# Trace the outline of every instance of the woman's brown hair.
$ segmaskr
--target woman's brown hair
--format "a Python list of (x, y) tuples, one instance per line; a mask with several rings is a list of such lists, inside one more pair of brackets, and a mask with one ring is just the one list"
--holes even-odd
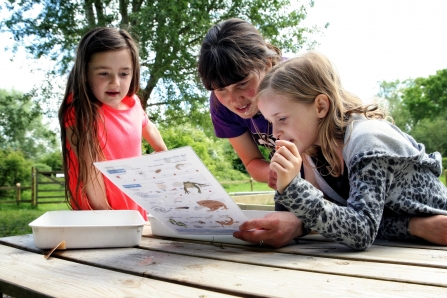
[(237, 18), (233, 18), (220, 22), (209, 29), (202, 43), (199, 55), (198, 64), (198, 73), (205, 88), (209, 90), (219, 89), (238, 82), (244, 79), (252, 72), (258, 72), (265, 69), (267, 64), (275, 65), (282, 59), (280, 49), (267, 43), (254, 26), (248, 22)]

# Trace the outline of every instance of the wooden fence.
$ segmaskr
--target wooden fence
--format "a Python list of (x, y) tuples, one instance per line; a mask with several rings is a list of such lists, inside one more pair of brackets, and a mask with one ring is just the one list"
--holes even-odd
[(39, 204), (50, 204), (65, 203), (65, 182), (64, 173), (61, 171), (40, 171), (36, 168), (32, 167), (32, 183), (31, 187), (32, 195), (32, 205), (36, 206)]
[(16, 186), (6, 187), (0, 187), (0, 191), (4, 190), (6, 191), (11, 190), (15, 190), (15, 200), (0, 200), (0, 204), (11, 204), (15, 203), (18, 205), (21, 203), (28, 203), (33, 201), (31, 200), (22, 200), (22, 191), (31, 189), (31, 187), (29, 186), (21, 186), (21, 183), (17, 183)]
[(221, 185), (228, 184), (235, 184), (248, 183), (246, 182), (250, 183), (250, 188), (252, 193), (253, 191), (253, 181), (254, 181), (252, 177), (249, 178), (251, 179), (245, 180), (240, 180), (228, 181), (224, 181), (220, 182)]
[[(15, 200), (0, 200), (0, 204), (8, 204), (15, 203), (18, 205), (22, 203), (31, 203), (32, 206), (38, 206), (38, 204), (44, 204), (65, 203), (65, 193), (64, 188), (65, 180), (62, 171), (40, 171), (36, 168), (32, 167), (32, 171), (31, 186), (23, 186), (17, 182), (16, 186), (4, 187), (0, 187), (0, 190), (15, 190)], [(23, 200), (22, 193), (25, 190), (31, 190), (31, 199)]]

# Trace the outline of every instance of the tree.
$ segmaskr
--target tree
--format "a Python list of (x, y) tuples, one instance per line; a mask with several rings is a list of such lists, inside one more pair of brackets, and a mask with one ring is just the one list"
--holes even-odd
[(229, 17), (239, 17), (251, 21), (260, 31), (267, 38), (274, 44), (289, 52), (297, 52), (308, 41), (305, 33), (315, 33), (319, 31), (315, 27), (307, 28), (300, 25), (307, 16), (306, 8), (313, 6), (313, 0), (307, 5), (291, 5), (290, 0), (263, 1), (259, 0), (169, 0), (154, 1), (132, 0), (8, 0), (1, 9), (10, 11), (10, 16), (1, 22), (1, 29), (12, 33), (16, 42), (15, 47), (22, 46), (35, 58), (46, 56), (57, 62), (58, 67), (51, 72), (53, 76), (65, 75), (72, 64), (74, 50), (82, 35), (92, 28), (99, 26), (111, 26), (125, 28), (137, 39), (140, 46), (140, 54), (142, 69), (142, 101), (144, 107), (150, 107), (152, 118), (156, 120), (162, 120), (162, 114), (175, 118), (176, 123), (189, 122), (192, 114), (200, 110), (202, 118), (196, 123), (206, 122), (207, 108), (207, 97), (197, 81), (196, 68), (196, 58), (203, 36), (211, 25)]
[(15, 151), (7, 149), (0, 149), (0, 186), (15, 186), (19, 182), (25, 185), (30, 184), (31, 176), (31, 168), (32, 164), (28, 159), (27, 161), (21, 151)]
[[(233, 166), (234, 160), (238, 158), (233, 149), (227, 140), (218, 139), (214, 137), (208, 137), (203, 130), (193, 127), (190, 123), (186, 123), (178, 126), (170, 126), (161, 130), (163, 138), (168, 148), (172, 149), (187, 146), (191, 146), (206, 166), (215, 176), (219, 180), (242, 179), (246, 177), (239, 171), (235, 170)], [(143, 149), (146, 153), (152, 153), (152, 149), (146, 143)]]
[(386, 107), (395, 124), (402, 130), (409, 133), (414, 126), (412, 121), (408, 110), (404, 104), (402, 98), (402, 94), (404, 89), (409, 87), (414, 82), (410, 79), (402, 81), (398, 80), (389, 82), (385, 81), (380, 82), (380, 89), (377, 97), (386, 99), (387, 102)]
[(440, 70), (434, 75), (424, 78), (409, 79), (402, 82), (398, 80), (394, 82), (388, 82), (384, 81), (380, 83), (381, 88), (378, 96), (388, 99), (390, 113), (397, 125), (404, 131), (410, 134), (419, 142), (423, 143), (426, 147), (427, 152), (439, 151), (444, 157), (447, 153), (447, 131), (445, 128), (447, 124), (446, 110), (447, 106), (447, 70)]
[(432, 119), (444, 114), (447, 108), (447, 69), (442, 70), (438, 70), (435, 75), (431, 75), (427, 78), (418, 78), (414, 80), (414, 84), (403, 91), (403, 101), (415, 123), (416, 124), (423, 119), (430, 118)]
[(7, 91), (0, 88), (0, 149), (9, 149), (23, 152), (26, 158), (37, 158), (41, 155), (55, 149), (57, 145), (56, 136), (55, 132), (47, 128), (42, 122), (42, 117), (40, 108), (38, 104), (32, 101), (30, 94), (25, 94), (15, 91)]
[(436, 151), (440, 152), (443, 157), (447, 156), (447, 120), (445, 116), (441, 116), (434, 119), (430, 119), (426, 118), (419, 121), (418, 125), (413, 129), (412, 134), (416, 141), (424, 144), (426, 148), (426, 152), (432, 152)]

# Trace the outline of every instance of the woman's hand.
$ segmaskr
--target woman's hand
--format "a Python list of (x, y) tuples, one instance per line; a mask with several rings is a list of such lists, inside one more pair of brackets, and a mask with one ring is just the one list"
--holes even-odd
[(288, 141), (282, 140), (277, 140), (276, 143), (279, 147), (276, 151), (271, 160), (270, 169), (276, 173), (277, 177), (276, 184), (276, 188), (281, 194), (284, 190), (290, 183), (299, 173), (302, 165), (302, 159), (295, 144)]
[(277, 176), (276, 172), (270, 169), (268, 173), (268, 186), (271, 188), (275, 190), (277, 189)]
[(303, 235), (303, 222), (292, 213), (285, 211), (275, 212), (267, 214), (265, 217), (251, 220), (246, 222), (239, 227), (240, 231), (232, 233), (234, 237), (245, 241), (258, 244), (262, 242), (263, 244), (278, 248), (288, 244), (293, 238)]
[(431, 215), (433, 216), (421, 217), (412, 217), (409, 222), (409, 230), (411, 235), (419, 237), (428, 241), (435, 244), (442, 245), (447, 245), (447, 216), (443, 215)]

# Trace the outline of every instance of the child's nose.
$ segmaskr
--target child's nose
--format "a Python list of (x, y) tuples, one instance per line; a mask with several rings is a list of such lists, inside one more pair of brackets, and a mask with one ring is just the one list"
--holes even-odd
[(111, 78), (110, 85), (115, 86), (119, 86), (120, 84), (119, 80), (119, 76), (115, 75), (111, 76)]

